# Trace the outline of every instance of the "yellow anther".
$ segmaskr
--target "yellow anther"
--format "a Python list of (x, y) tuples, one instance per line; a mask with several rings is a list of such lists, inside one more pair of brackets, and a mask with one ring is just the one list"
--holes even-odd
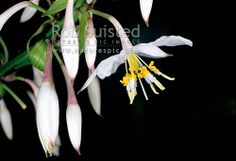
[(139, 71), (138, 75), (139, 78), (143, 78), (146, 77), (149, 73), (150, 75), (150, 73), (146, 67), (145, 66), (141, 66), (143, 67), (139, 68), (140, 72)]
[(161, 72), (154, 66), (154, 61), (151, 61), (149, 64), (149, 66), (150, 70), (157, 74), (157, 73)]
[(123, 79), (119, 81), (125, 86), (127, 86), (131, 78), (131, 75), (130, 74), (126, 74), (123, 78)]

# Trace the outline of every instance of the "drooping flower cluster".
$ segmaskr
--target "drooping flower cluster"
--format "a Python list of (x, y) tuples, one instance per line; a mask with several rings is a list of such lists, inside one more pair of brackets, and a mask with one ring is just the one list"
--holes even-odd
[[(69, 137), (72, 145), (76, 151), (80, 154), (81, 139), (82, 133), (82, 113), (74, 89), (74, 82), (79, 71), (80, 51), (84, 51), (86, 64), (88, 69), (88, 78), (80, 90), (80, 92), (87, 88), (89, 99), (94, 110), (98, 115), (102, 116), (101, 107), (101, 94), (100, 83), (98, 78), (103, 79), (110, 76), (115, 73), (120, 65), (124, 63), (125, 69), (125, 73), (120, 82), (125, 88), (131, 105), (133, 103), (137, 94), (137, 88), (141, 87), (145, 99), (148, 100), (148, 95), (146, 91), (144, 81), (148, 84), (153, 92), (156, 94), (166, 89), (158, 79), (159, 76), (171, 81), (175, 79), (161, 72), (154, 64), (152, 59), (148, 64), (141, 58), (144, 57), (155, 59), (165, 58), (171, 56), (160, 49), (161, 46), (172, 46), (185, 45), (192, 46), (192, 42), (189, 40), (180, 36), (163, 36), (155, 41), (148, 43), (142, 43), (135, 45), (132, 44), (123, 28), (116, 18), (110, 15), (93, 9), (96, 0), (66, 0), (58, 0), (53, 3), (49, 2), (49, 9), (47, 10), (39, 6), (39, 0), (34, 0), (30, 1), (23, 1), (11, 7), (0, 15), (0, 32), (4, 25), (11, 16), (23, 8), (24, 10), (21, 16), (20, 22), (26, 22), (34, 16), (37, 10), (49, 17), (49, 20), (45, 21), (29, 40), (28, 45), (30, 45), (30, 40), (35, 36), (40, 35), (48, 23), (54, 24), (56, 23), (61, 25), (60, 35), (54, 35), (50, 32), (46, 33), (47, 43), (43, 37), (41, 41), (42, 46), (38, 47), (34, 50), (28, 47), (26, 51), (27, 63), (20, 62), (18, 67), (28, 63), (28, 60), (32, 60), (34, 80), (20, 77), (15, 74), (4, 76), (12, 67), (8, 67), (7, 53), (4, 60), (0, 59), (0, 63), (5, 71), (0, 71), (0, 121), (7, 138), (12, 139), (13, 135), (12, 122), (10, 113), (3, 99), (4, 91), (8, 91), (25, 110), (26, 106), (18, 97), (5, 83), (17, 80), (22, 81), (30, 85), (33, 91), (26, 91), (35, 106), (36, 116), (36, 121), (39, 138), (44, 151), (47, 156), (55, 155), (59, 155), (59, 149), (61, 145), (59, 133), (60, 111), (59, 99), (53, 77), (53, 53), (58, 62), (64, 75), (67, 88), (67, 99), (66, 120)], [(121, 41), (122, 49), (119, 54), (113, 55), (102, 61), (96, 67), (95, 63), (97, 55), (97, 42), (95, 29), (93, 19), (94, 14), (110, 21), (118, 32)], [(140, 0), (140, 8), (143, 19), (147, 26), (149, 26), (149, 18), (154, 0)], [(60, 58), (57, 49), (60, 49), (63, 59)], [(59, 12), (65, 9), (64, 16)], [(1, 44), (5, 46), (4, 42), (0, 39)], [(75, 24), (80, 21), (79, 27)], [(39, 63), (42, 68), (38, 67)]]

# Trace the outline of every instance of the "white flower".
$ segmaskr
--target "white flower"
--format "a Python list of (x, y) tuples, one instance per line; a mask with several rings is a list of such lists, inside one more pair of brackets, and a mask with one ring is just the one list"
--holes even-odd
[(13, 14), (17, 12), (21, 9), (26, 8), (24, 7), (28, 7), (32, 4), (28, 1), (23, 1), (21, 2), (20, 2), (15, 5), (11, 7), (0, 15), (0, 30), (1, 32), (2, 28), (6, 22)]
[(59, 121), (59, 103), (55, 88), (53, 84), (49, 82), (43, 82), (37, 97), (36, 117), (36, 121), (39, 135), (41, 143), (46, 154), (52, 155), (52, 153), (54, 149), (58, 135)]
[(149, 22), (147, 21), (149, 21), (149, 17), (151, 12), (153, 1), (154, 0), (140, 0), (140, 7), (142, 15), (143, 18), (147, 26), (149, 26)]
[(154, 77), (152, 73), (159, 75), (169, 80), (174, 80), (174, 78), (169, 77), (158, 70), (154, 65), (153, 61), (148, 65), (142, 60), (140, 56), (157, 59), (166, 57), (170, 55), (161, 50), (158, 46), (168, 46), (187, 45), (192, 46), (192, 42), (189, 40), (179, 36), (163, 36), (155, 41), (148, 43), (143, 43), (136, 45), (132, 47), (123, 49), (119, 54), (112, 56), (102, 61), (88, 79), (83, 86), (80, 91), (81, 91), (88, 87), (97, 75), (101, 79), (107, 77), (116, 72), (117, 68), (122, 64), (125, 63), (126, 70), (126, 74), (121, 81), (121, 82), (126, 88), (131, 104), (132, 104), (134, 99), (137, 94), (136, 88), (137, 86), (137, 79), (141, 86), (143, 92), (146, 99), (148, 99), (147, 95), (143, 86), (141, 79), (144, 78), (145, 80), (150, 86), (154, 93), (158, 94), (154, 86), (155, 85), (161, 89), (161, 91), (165, 89), (163, 85)]
[(11, 115), (8, 109), (7, 108), (5, 103), (3, 99), (1, 100), (0, 101), (0, 122), (2, 126), (2, 128), (5, 134), (9, 140), (12, 140), (13, 138), (13, 131), (12, 122)]
[(61, 37), (60, 41), (63, 59), (69, 75), (72, 80), (74, 80), (77, 74), (79, 66), (79, 44), (75, 26), (73, 18), (73, 10), (74, 0), (68, 0), (66, 9), (64, 25), (62, 30), (61, 33)]
[(85, 47), (85, 57), (86, 63), (90, 71), (94, 66), (95, 60), (96, 60), (97, 46), (97, 41), (95, 33), (95, 31), (92, 18), (89, 18), (88, 20), (88, 24), (86, 36)]
[(66, 116), (68, 131), (71, 143), (78, 153), (79, 155), (80, 153), (80, 149), (81, 137), (82, 119), (81, 112), (80, 108), (78, 104), (68, 104), (66, 112)]
[[(37, 10), (38, 9), (36, 9), (32, 7), (26, 7), (23, 12), (21, 16), (20, 21), (22, 23), (27, 21), (32, 18), (35, 14)], [(31, 2), (37, 5), (39, 4), (39, 0), (31, 0)]]
[(101, 93), (99, 80), (96, 76), (88, 87), (88, 95), (92, 106), (94, 110), (97, 114), (101, 116)]

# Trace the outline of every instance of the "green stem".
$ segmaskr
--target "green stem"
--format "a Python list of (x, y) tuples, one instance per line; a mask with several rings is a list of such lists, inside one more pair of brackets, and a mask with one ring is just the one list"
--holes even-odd
[(8, 48), (7, 47), (4, 41), (0, 35), (0, 43), (2, 46), (4, 53), (4, 63), (8, 62), (9, 56)]
[(7, 72), (22, 62), (26, 61), (28, 58), (28, 54), (25, 52), (22, 53), (16, 57), (12, 60), (5, 64), (1, 66), (0, 67), (0, 77), (2, 76)]
[[(39, 11), (43, 13), (45, 13), (47, 10), (33, 3), (31, 3), (31, 6)], [(55, 20), (55, 17), (51, 15), (45, 15), (48, 16), (51, 20)]]
[(22, 108), (22, 109), (26, 109), (26, 107), (27, 107), (21, 99), (7, 86), (8, 85), (2, 84), (2, 87), (13, 97)]

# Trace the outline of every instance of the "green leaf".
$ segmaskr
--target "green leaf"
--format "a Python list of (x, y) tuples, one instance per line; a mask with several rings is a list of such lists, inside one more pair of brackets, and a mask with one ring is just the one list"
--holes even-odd
[(89, 16), (89, 13), (87, 12), (80, 12), (80, 18), (79, 33), (79, 42), (80, 50), (80, 54), (84, 52), (85, 42), (87, 27), (88, 20)]
[(45, 21), (37, 30), (30, 38), (27, 42), (27, 50), (29, 53), (29, 48), (31, 40), (36, 36), (37, 36), (42, 33), (47, 24), (48, 24), (52, 21), (50, 19), (46, 21)]
[(10, 61), (5, 64), (1, 66), (0, 67), (0, 77), (1, 77), (7, 72), (13, 68), (17, 67), (20, 63), (21, 64), (27, 65), (30, 64), (26, 62), (28, 62), (28, 56), (27, 51), (25, 51)]
[(46, 61), (46, 43), (42, 40), (41, 40), (37, 42), (32, 48), (29, 53), (29, 59), (32, 65), (38, 69), (42, 71), (44, 71), (44, 69)]
[(49, 15), (57, 13), (65, 9), (67, 4), (67, 0), (56, 0), (45, 13), (45, 15)]
[(82, 4), (86, 1), (84, 0), (77, 0), (75, 4), (75, 8), (78, 8), (82, 6)]

